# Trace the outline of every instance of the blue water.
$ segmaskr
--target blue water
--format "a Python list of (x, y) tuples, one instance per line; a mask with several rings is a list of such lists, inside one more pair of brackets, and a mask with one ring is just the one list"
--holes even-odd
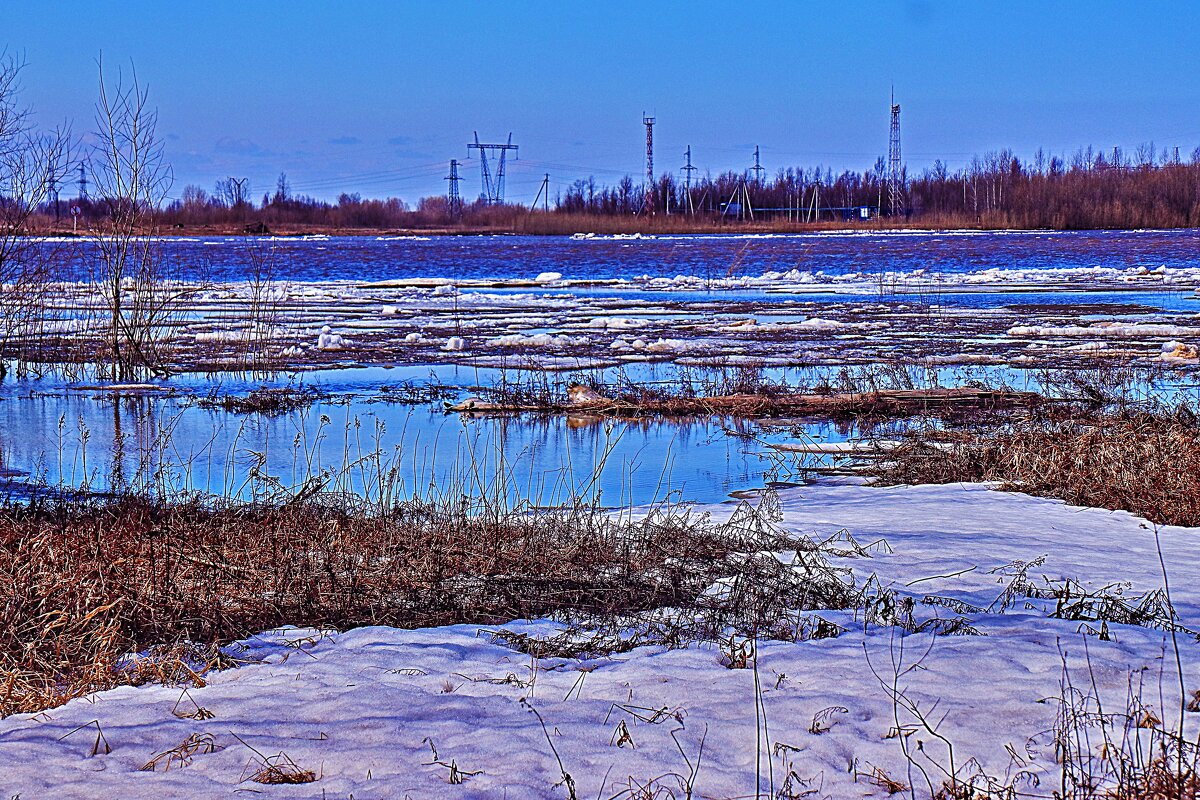
[[(166, 238), (161, 243), (168, 274), (184, 280), (236, 281), (246, 277), (252, 251), (271, 254), (277, 277), (297, 281), (350, 280), (367, 282), (422, 277), (446, 277), (477, 280), (528, 280), (543, 272), (559, 272), (569, 279), (633, 279), (643, 276), (670, 278), (679, 275), (719, 278), (729, 274), (757, 276), (770, 271), (802, 270), (837, 275), (859, 272), (928, 270), (948, 274), (970, 272), (994, 267), (1023, 269), (1109, 267), (1114, 269), (1200, 266), (1200, 230), (1117, 232), (942, 232), (832, 233), (762, 236), (717, 235), (671, 236), (635, 240), (518, 236), (464, 236), (396, 239), (387, 237), (251, 238), (246, 237)], [(86, 279), (95, 246), (85, 240), (44, 244), (57, 250), (68, 279)]]
[[(401, 493), (502, 491), (549, 504), (583, 493), (611, 505), (648, 503), (674, 494), (689, 500), (710, 501), (790, 475), (788, 466), (765, 445), (790, 436), (734, 420), (612, 421), (563, 417), (467, 417), (443, 414), (438, 406), (402, 406), (373, 402), (383, 384), (429, 379), (463, 388), (490, 382), (487, 372), (452, 366), (429, 365), (399, 369), (337, 370), (276, 379), (315, 383), (350, 398), (278, 417), (236, 416), (195, 406), (190, 396), (212, 392), (245, 393), (261, 381), (233, 374), (178, 376), (165, 383), (179, 394), (120, 397), (77, 389), (53, 380), (11, 382), (0, 386), (0, 466), (29, 480), (106, 490), (115, 482), (157, 483), (165, 488), (242, 496), (254, 490), (253, 471), (293, 487), (318, 474), (330, 475), (330, 488), (369, 494), (366, 465), (377, 450), (395, 469)], [(542, 272), (560, 272), (567, 278), (600, 280), (685, 275), (714, 278), (798, 269), (835, 275), (886, 270), (950, 274), (989, 269), (1200, 267), (1200, 231), (822, 234), (757, 237), (697, 236), (629, 240), (502, 236), (395, 239), (364, 237), (289, 239), (166, 239), (160, 243), (168, 275), (185, 280), (236, 281), (245, 279), (252, 257), (268, 252), (276, 280), (369, 282), (421, 277), (485, 280), (529, 280)], [(1024, 291), (938, 292), (936, 303), (981, 308), (1005, 305), (1136, 304), (1169, 311), (1194, 311), (1197, 301), (1186, 290)], [(877, 302), (878, 297), (768, 292), (762, 290), (657, 292), (635, 285), (540, 289), (656, 302), (794, 301)], [(83, 240), (42, 244), (55, 250), (68, 278), (86, 279), (94, 245)], [(826, 423), (808, 423), (800, 435), (827, 442), (845, 441), (860, 432)], [(655, 365), (630, 366), (634, 380), (659, 380)], [(1011, 382), (1018, 388), (1034, 388), (1018, 373)]]
[[(22, 496), (33, 483), (101, 491), (132, 487), (169, 493), (194, 491), (246, 499), (275, 485), (296, 489), (313, 477), (324, 476), (327, 489), (371, 496), (378, 472), (394, 470), (396, 496), (496, 495), (550, 505), (580, 497), (614, 507), (672, 499), (715, 503), (735, 491), (795, 477), (800, 457), (782, 456), (765, 444), (796, 440), (788, 432), (764, 430), (749, 422), (724, 418), (609, 420), (596, 417), (520, 415), (476, 416), (444, 413), (439, 404), (411, 406), (379, 402), (379, 370), (322, 373), (323, 386), (343, 392), (337, 399), (279, 416), (236, 414), (199, 407), (188, 393), (117, 395), (94, 389), (10, 384), (0, 395), (0, 467), (17, 474), (8, 491)], [(859, 433), (854, 426), (815, 421), (804, 426), (804, 438), (837, 443)], [(471, 382), (473, 370), (439, 369), (439, 378)], [(243, 391), (255, 383), (238, 379), (224, 388)], [(255, 469), (274, 483), (253, 478)]]

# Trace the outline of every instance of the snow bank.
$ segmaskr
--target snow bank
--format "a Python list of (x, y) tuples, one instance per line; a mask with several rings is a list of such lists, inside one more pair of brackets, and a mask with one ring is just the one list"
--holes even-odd
[[(786, 779), (796, 796), (887, 797), (886, 789), (867, 777), (876, 768), (897, 780), (909, 780), (891, 703), (880, 684), (892, 680), (894, 658), (909, 665), (931, 646), (922, 666), (899, 678), (906, 695), (934, 713), (939, 733), (954, 744), (956, 761), (1001, 777), (1023, 774), (1016, 784), (1019, 797), (1045, 797), (1058, 774), (1053, 733), (1063, 652), (1083, 685), (1094, 683), (1116, 707), (1123, 707), (1131, 671), (1145, 670), (1146, 701), (1171, 726), (1172, 695), (1158, 708), (1158, 687), (1175, 685), (1172, 651), (1163, 631), (1111, 624), (1108, 640), (1088, 634), (1089, 623), (1048, 618), (1054, 601), (1023, 598), (1005, 608), (996, 603), (1022, 562), (1035, 586), (1073, 577), (1089, 590), (1116, 582), (1126, 598), (1162, 585), (1154, 533), (1134, 516), (958, 485), (873, 489), (855, 485), (822, 485), (780, 492), (783, 527), (826, 541), (859, 586), (871, 574), (912, 601), (918, 618), (963, 616), (981, 636), (905, 635), (832, 612), (816, 612), (846, 630), (836, 637), (797, 642), (762, 641), (757, 669), (726, 669), (718, 646), (644, 647), (610, 657), (534, 660), (494, 639), (485, 625), (413, 630), (370, 627), (333, 635), (287, 628), (256, 636), (230, 649), (250, 665), (214, 674), (187, 694), (211, 717), (173, 714), (182, 689), (158, 686), (116, 688), (37, 715), (22, 714), (0, 721), (0, 783), (9, 796), (66, 798), (226, 798), (239, 791), (277, 798), (355, 797), (402, 798), (565, 798), (561, 770), (569, 771), (581, 798), (622, 796), (623, 789), (672, 773), (692, 774), (685, 758), (697, 763), (694, 797), (777, 796)], [(1200, 531), (1167, 527), (1159, 531), (1181, 624), (1194, 628), (1200, 623)], [(312, 784), (263, 786), (247, 780), (258, 758), (250, 747), (269, 757), (282, 752), (318, 777)], [(194, 734), (209, 734), (218, 749), (167, 771), (138, 771), (153, 758)], [(1197, 642), (1180, 636), (1189, 692), (1200, 678)], [(555, 623), (514, 623), (505, 628), (542, 636), (561, 630)], [(945, 763), (945, 750), (932, 738), (922, 736), (924, 756)], [(98, 724), (112, 751), (91, 757)], [(728, 504), (699, 509), (723, 518), (732, 511)], [(449, 783), (449, 764), (462, 772), (462, 784)], [(669, 776), (659, 783), (683, 795)], [(1092, 675), (1084, 670), (1084, 641)]]

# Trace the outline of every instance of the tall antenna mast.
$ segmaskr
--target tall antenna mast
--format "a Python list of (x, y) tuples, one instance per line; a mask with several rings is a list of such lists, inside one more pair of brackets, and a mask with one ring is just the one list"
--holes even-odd
[(654, 186), (653, 149), (653, 127), (656, 121), (655, 117), (647, 116), (643, 114), (643, 120), (646, 130), (646, 175), (643, 200), (643, 211), (653, 214), (656, 209), (653, 202)]
[[(477, 132), (475, 132), (475, 142), (468, 144), (468, 152), (469, 156), (471, 150), (479, 150), (481, 171), (482, 187), (481, 199), (488, 205), (500, 205), (504, 203), (504, 183), (507, 152), (512, 150), (515, 154), (519, 146), (512, 144), (512, 133), (508, 135), (507, 143), (480, 143)], [(497, 168), (494, 178), (490, 168), (489, 154), (498, 154), (497, 161)]]
[(889, 214), (893, 216), (904, 213), (905, 207), (903, 173), (901, 153), (900, 126), (900, 105), (895, 102), (893, 88), (890, 105), (891, 117), (889, 142), (888, 173)]
[(450, 170), (449, 174), (445, 179), (449, 182), (447, 199), (450, 213), (454, 217), (460, 216), (462, 212), (462, 202), (460, 193), (459, 184), (461, 179), (458, 172), (459, 162), (455, 159), (451, 159), (449, 166)]
[(87, 187), (88, 183), (86, 175), (84, 163), (81, 161), (78, 166), (79, 172), (79, 178), (78, 182), (79, 188), (79, 195), (82, 200), (87, 200), (88, 196)]
[(685, 175), (685, 188), (687, 199), (689, 213), (694, 214), (695, 212), (693, 203), (691, 190), (692, 182), (692, 172), (699, 169), (693, 165), (691, 159), (691, 148), (689, 143), (685, 152), (686, 163), (682, 170)]

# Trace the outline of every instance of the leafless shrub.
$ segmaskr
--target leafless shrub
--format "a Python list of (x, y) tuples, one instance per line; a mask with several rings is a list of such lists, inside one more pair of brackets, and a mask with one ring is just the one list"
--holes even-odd
[(197, 289), (168, 282), (157, 237), (158, 211), (171, 182), (171, 171), (163, 159), (162, 144), (156, 132), (157, 114), (149, 104), (148, 90), (133, 73), (127, 78), (121, 74), (112, 86), (107, 82), (101, 63), (96, 114), (96, 144), (89, 160), (103, 214), (92, 234), (98, 256), (93, 281), (102, 302), (107, 335), (106, 350), (101, 354), (115, 379), (135, 379), (140, 371), (164, 375), (166, 358), (163, 348), (182, 300)]
[[(39, 132), (32, 123), (31, 110), (20, 102), (20, 77), (25, 64), (18, 58), (0, 50), (0, 351), (7, 357), (16, 356), (22, 365), (25, 358), (35, 355), (40, 343), (40, 334), (47, 322), (47, 305), (57, 259), (56, 246), (36, 240), (35, 218), (41, 205), (54, 198), (72, 160), (72, 137), (68, 127)], [(0, 362), (0, 378), (8, 367)]]

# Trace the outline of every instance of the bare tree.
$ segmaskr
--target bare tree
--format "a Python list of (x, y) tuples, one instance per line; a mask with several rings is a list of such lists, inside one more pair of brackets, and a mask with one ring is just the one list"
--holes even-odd
[(108, 85), (101, 62), (99, 72), (99, 97), (96, 108), (96, 144), (89, 158), (103, 216), (94, 233), (99, 256), (93, 280), (99, 291), (107, 318), (107, 362), (114, 378), (129, 379), (140, 373), (165, 374), (162, 347), (184, 294), (166, 280), (161, 249), (156, 239), (159, 210), (172, 181), (171, 170), (164, 160), (162, 144), (156, 133), (157, 111), (148, 105), (148, 92), (133, 70), (128, 78), (119, 73), (113, 86)]
[[(19, 102), (19, 78), (25, 64), (20, 59), (0, 52), (0, 351), (5, 357), (15, 353), (19, 363), (24, 363), (25, 347), (33, 341), (45, 318), (53, 267), (57, 260), (51, 246), (29, 236), (38, 208), (53, 195), (66, 172), (71, 158), (71, 135), (65, 126), (45, 132), (38, 131), (32, 123), (30, 109)], [(0, 360), (0, 378), (8, 371), (5, 362)]]

